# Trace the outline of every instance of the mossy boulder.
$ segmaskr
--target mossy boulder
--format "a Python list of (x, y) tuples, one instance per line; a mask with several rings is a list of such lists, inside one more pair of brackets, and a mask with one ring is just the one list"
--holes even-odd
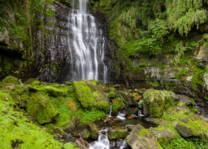
[(90, 136), (90, 131), (87, 129), (83, 129), (80, 133), (80, 137), (84, 139), (88, 139)]
[(126, 140), (128, 145), (131, 146), (132, 149), (139, 149), (143, 148), (148, 149), (161, 149), (161, 147), (159, 143), (157, 141), (153, 133), (150, 132), (150, 133), (144, 128), (142, 128), (138, 129), (137, 127), (133, 127), (131, 133), (128, 135)]
[(74, 115), (71, 114), (61, 113), (60, 112), (59, 116), (54, 124), (59, 127), (63, 129), (65, 131), (67, 131), (75, 127), (76, 123), (76, 119)]
[(162, 143), (166, 143), (172, 141), (174, 138), (175, 140), (176, 134), (171, 131), (166, 131), (168, 130), (164, 131), (151, 131), (157, 139), (158, 142), (162, 144)]
[(136, 103), (133, 99), (132, 97), (132, 93), (129, 91), (119, 91), (119, 96), (124, 102), (127, 106), (132, 106), (136, 105)]
[(139, 100), (138, 104), (138, 108), (142, 109), (143, 107), (143, 100)]
[(18, 80), (19, 79), (13, 76), (7, 76), (6, 78), (2, 80), (2, 83), (8, 83), (19, 84)]
[(92, 89), (87, 85), (85, 81), (78, 81), (80, 82), (74, 81), (73, 84), (74, 89), (77, 100), (81, 103), (82, 107), (88, 110), (97, 109), (102, 111), (109, 112), (110, 108), (109, 103), (107, 99), (103, 97), (103, 95), (93, 87)]
[(90, 135), (92, 139), (97, 139), (98, 135), (98, 129), (95, 123), (89, 122), (88, 125), (90, 131)]
[(123, 109), (125, 106), (125, 105), (122, 99), (120, 98), (115, 98), (117, 99), (113, 99), (112, 104), (112, 109), (115, 113), (116, 112)]
[(200, 119), (195, 117), (195, 118), (194, 117), (190, 118), (184, 119), (178, 123), (176, 127), (180, 135), (186, 138), (189, 137), (202, 137), (200, 138), (204, 137), (208, 138), (208, 124), (204, 121)]
[[(0, 135), (1, 149), (8, 149), (19, 148), (30, 149), (34, 148), (45, 149), (45, 148), (50, 149), (61, 149), (64, 147), (68, 149), (72, 149), (77, 148), (79, 147), (75, 147), (72, 143), (63, 144), (53, 138), (53, 135), (49, 134), (46, 129), (42, 129), (35, 124), (31, 122), (24, 116), (22, 111), (19, 109), (17, 107), (7, 91), (1, 91), (0, 96)], [(6, 101), (5, 98), (9, 98)]]
[(147, 90), (146, 90), (143, 96), (143, 113), (146, 115), (151, 115), (151, 117), (161, 117), (163, 115), (163, 111), (164, 111), (172, 105), (174, 105), (174, 102), (177, 101), (178, 101), (178, 97), (172, 92), (164, 90), (160, 91), (160, 90), (149, 89)]
[(109, 98), (107, 99), (114, 99), (119, 96), (116, 94), (118, 93), (114, 92), (110, 91), (112, 92), (108, 93), (107, 97)]
[(0, 84), (2, 89), (9, 90), (15, 90), (19, 85), (20, 87), (20, 83), (18, 82), (18, 78), (11, 76), (7, 76), (5, 79), (4, 78)]
[(29, 99), (27, 105), (27, 113), (35, 119), (40, 124), (44, 124), (52, 122), (54, 120), (56, 120), (59, 114), (58, 110), (54, 107), (50, 101), (48, 96), (45, 93), (39, 92), (35, 93), (33, 93), (31, 97)]
[(118, 126), (115, 127), (108, 130), (108, 138), (111, 140), (113, 140), (121, 138), (125, 138), (127, 136), (128, 132), (128, 130), (122, 127), (116, 127)]

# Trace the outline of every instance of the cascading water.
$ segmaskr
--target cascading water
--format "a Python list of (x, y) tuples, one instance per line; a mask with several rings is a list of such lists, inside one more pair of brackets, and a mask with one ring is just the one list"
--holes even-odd
[(109, 117), (113, 117), (111, 116), (112, 110), (112, 106), (111, 104), (110, 109)]
[(107, 129), (99, 131), (99, 134), (98, 141), (96, 141), (90, 144), (90, 149), (110, 149), (110, 144), (109, 140), (107, 136)]
[[(74, 74), (70, 77), (73, 77), (73, 80), (78, 80), (82, 79), (87, 80), (91, 79), (96, 80), (103, 80), (104, 83), (106, 83), (107, 77), (107, 67), (104, 62), (105, 52), (105, 39), (103, 36), (103, 31), (97, 27), (94, 16), (93, 16), (88, 12), (87, 5), (87, 0), (80, 0), (79, 3), (79, 9), (72, 9), (72, 13), (69, 17), (69, 23), (68, 27), (70, 30), (68, 37), (69, 51), (71, 54), (71, 61), (72, 69), (74, 70)], [(72, 1), (72, 5), (74, 5), (74, 1)], [(102, 75), (98, 74), (100, 73), (104, 73)], [(101, 76), (104, 78), (99, 78), (99, 76)], [(104, 71), (100, 71), (101, 68)]]

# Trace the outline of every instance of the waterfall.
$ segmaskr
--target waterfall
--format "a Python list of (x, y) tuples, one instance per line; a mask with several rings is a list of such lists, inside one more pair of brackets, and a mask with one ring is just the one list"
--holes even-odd
[(141, 110), (138, 110), (138, 116), (140, 117), (144, 117), (146, 115), (143, 115)]
[[(89, 12), (87, 8), (87, 0), (80, 0), (79, 3), (79, 8), (77, 9), (72, 9), (71, 15), (69, 15), (69, 20), (68, 24), (69, 32), (68, 38), (69, 50), (71, 57), (70, 56), (71, 59), (70, 64), (72, 65), (71, 70), (72, 68), (74, 72), (72, 75), (73, 80), (78, 80), (82, 79), (87, 80), (93, 79), (94, 80), (103, 80), (104, 83), (106, 83), (107, 77), (107, 67), (104, 62), (105, 54), (105, 39), (102, 30), (98, 28), (95, 18)], [(76, 6), (73, 0), (72, 2), (72, 6)], [(104, 78), (99, 78), (99, 76), (101, 76)], [(102, 71), (99, 70), (104, 70)], [(99, 73), (104, 73), (102, 74)]]
[(110, 149), (110, 144), (107, 134), (107, 130), (106, 129), (104, 130), (100, 130), (99, 132), (98, 141), (96, 141), (90, 144), (90, 149)]
[(112, 106), (111, 104), (110, 109), (109, 117), (112, 117), (111, 113), (112, 115)]
[(126, 114), (119, 112), (116, 118), (118, 118), (122, 120), (123, 120), (127, 119), (125, 117)]

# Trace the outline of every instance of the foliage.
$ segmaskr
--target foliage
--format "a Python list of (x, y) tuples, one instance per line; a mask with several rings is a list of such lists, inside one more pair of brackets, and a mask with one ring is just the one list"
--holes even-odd
[(182, 0), (184, 1), (176, 0), (166, 0), (166, 4), (168, 17), (167, 22), (168, 20), (168, 25), (170, 29), (178, 30), (181, 35), (182, 35), (185, 33), (187, 35), (193, 26), (196, 25), (197, 27), (197, 29), (199, 29), (199, 25), (205, 23), (207, 20), (207, 10), (202, 7), (208, 2), (207, 0)]
[(135, 52), (138, 52), (144, 54), (150, 55), (154, 55), (162, 52), (162, 47), (164, 43), (164, 36), (168, 35), (169, 33), (167, 29), (166, 22), (165, 24), (164, 20), (157, 19), (155, 20), (150, 22), (148, 27), (148, 31), (142, 31), (141, 34), (143, 38), (138, 39), (137, 41), (132, 44), (133, 43), (128, 43), (126, 46), (127, 50), (128, 48), (128, 53), (131, 55), (135, 54)]
[(208, 142), (207, 141), (204, 137), (203, 139), (199, 138), (193, 138), (185, 139), (179, 136), (177, 136), (173, 141), (166, 143), (160, 145), (164, 148), (170, 148), (179, 149), (183, 148), (196, 149), (206, 149), (208, 148), (204, 145)]
[(69, 114), (73, 114), (80, 118), (80, 122), (82, 123), (93, 122), (97, 120), (101, 120), (101, 118), (105, 117), (105, 113), (101, 111), (96, 110), (88, 111), (90, 110), (85, 110), (81, 109), (81, 108), (76, 111), (74, 111), (68, 108), (66, 104), (63, 104), (59, 109), (60, 112), (62, 113)]

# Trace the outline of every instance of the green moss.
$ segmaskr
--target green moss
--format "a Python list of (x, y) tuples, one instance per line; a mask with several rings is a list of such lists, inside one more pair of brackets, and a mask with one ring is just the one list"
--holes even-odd
[(87, 109), (93, 109), (93, 100), (94, 102), (93, 94), (92, 94), (90, 89), (84, 81), (78, 81), (80, 82), (75, 81), (74, 80), (73, 85), (75, 89), (75, 93), (77, 98), (77, 100), (79, 100), (83, 107)]
[[(73, 115), (77, 116), (80, 120), (81, 123), (84, 123), (93, 122), (97, 120), (100, 120), (105, 117), (105, 112), (96, 110), (88, 111), (90, 110), (83, 110), (82, 108), (78, 108), (78, 110), (76, 111), (71, 110), (66, 104), (62, 104), (64, 105), (60, 106), (59, 111), (60, 113), (66, 115), (64, 116), (69, 115)], [(63, 121), (65, 120), (59, 119)], [(78, 105), (77, 105), (78, 107), (80, 106)], [(72, 120), (74, 120), (73, 118)]]
[(118, 112), (117, 111), (122, 109), (126, 106), (125, 105), (123, 101), (121, 98), (117, 98), (113, 100), (112, 103), (112, 109), (114, 112)]
[(192, 80), (194, 90), (197, 91), (198, 89), (198, 85), (199, 85), (203, 86), (205, 83), (205, 81), (202, 76), (204, 75), (204, 70), (196, 66), (195, 66), (193, 70), (194, 72)]
[(75, 125), (75, 120), (76, 122), (75, 116), (71, 114), (61, 113), (60, 114), (58, 118), (55, 123), (56, 126), (63, 128), (68, 128), (76, 126)]
[(2, 80), (2, 83), (9, 83), (20, 84), (18, 82), (18, 78), (11, 76), (7, 76), (6, 78)]
[(115, 127), (114, 129), (110, 130), (108, 131), (110, 131), (109, 134), (110, 139), (113, 140), (121, 138), (125, 138), (127, 136), (128, 132), (127, 130), (119, 127)]
[[(51, 135), (44, 130), (32, 123), (26, 118), (23, 115), (18, 109), (14, 109), (11, 105), (15, 105), (15, 104), (9, 96), (9, 95), (5, 93), (0, 93), (1, 97), (8, 97), (9, 99), (8, 101), (2, 100), (0, 100), (0, 136), (1, 148), (4, 149), (12, 149), (12, 143), (17, 142), (22, 142), (16, 147), (21, 148), (36, 148), (43, 149), (47, 148), (48, 149), (52, 149), (57, 148), (55, 149), (60, 149), (65, 146), (61, 143), (55, 140), (52, 135)], [(75, 148), (73, 144), (69, 143), (66, 145), (71, 149)]]
[(87, 82), (82, 81), (76, 82), (78, 81), (74, 81), (73, 84), (75, 94), (76, 98), (81, 104), (84, 109), (91, 110), (95, 109), (103, 111), (108, 112), (110, 108), (108, 103), (106, 99), (102, 96), (102, 94), (97, 91), (96, 88), (93, 88), (91, 92), (91, 90), (86, 83)]
[(110, 91), (107, 96), (109, 100), (110, 99), (116, 99), (114, 98), (118, 97), (117, 93), (113, 91)]
[(98, 81), (94, 80), (87, 80), (86, 83), (89, 84), (93, 85), (94, 86), (98, 85)]
[(164, 90), (162, 91), (150, 89), (146, 91), (145, 90), (144, 96), (143, 96), (145, 104), (147, 104), (148, 108), (150, 111), (152, 117), (161, 117), (163, 115), (163, 111), (164, 111), (168, 108), (175, 103), (172, 98), (172, 96), (171, 92)]
[(61, 132), (65, 132), (61, 129), (59, 129), (61, 128), (54, 125), (55, 124), (49, 123), (51, 124), (47, 124), (44, 126), (42, 127), (45, 127), (48, 133), (55, 134), (57, 131), (63, 133)]
[(149, 137), (149, 132), (144, 128), (138, 132), (139, 135), (143, 137)]
[(159, 144), (157, 140), (156, 141), (157, 144), (159, 149), (163, 149), (160, 144)]
[(90, 136), (90, 132), (87, 132), (85, 137), (87, 140)]
[(43, 124), (48, 123), (54, 120), (59, 114), (59, 113), (51, 103), (48, 96), (46, 94), (39, 92), (41, 93), (36, 93), (32, 94), (32, 95), (29, 99), (27, 105), (27, 113), (31, 116), (36, 119), (38, 123)]

